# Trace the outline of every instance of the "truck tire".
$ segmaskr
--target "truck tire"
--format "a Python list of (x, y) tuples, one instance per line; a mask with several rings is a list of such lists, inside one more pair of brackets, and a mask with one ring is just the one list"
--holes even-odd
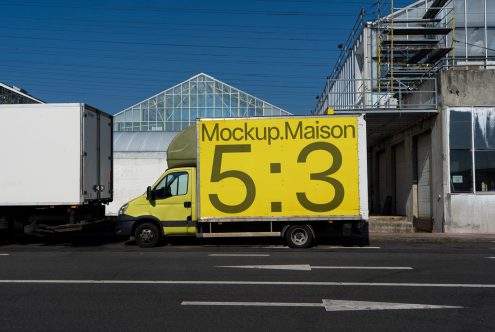
[(289, 247), (294, 248), (308, 248), (313, 244), (314, 240), (314, 236), (312, 231), (310, 227), (306, 225), (293, 225), (288, 228), (285, 233), (285, 238), (287, 243)]
[(160, 235), (159, 229), (156, 225), (150, 222), (146, 222), (139, 225), (136, 229), (134, 233), (135, 240), (137, 245), (142, 248), (148, 248), (155, 247), (159, 242), (161, 238), (161, 233)]

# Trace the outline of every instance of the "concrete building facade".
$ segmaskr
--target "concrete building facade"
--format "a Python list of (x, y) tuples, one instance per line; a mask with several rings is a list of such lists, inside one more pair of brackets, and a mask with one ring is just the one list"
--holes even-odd
[(374, 214), (395, 215), (404, 215), (412, 222), (417, 230), (439, 232), (495, 232), (495, 70), (453, 70), (438, 72), (439, 109), (438, 113), (411, 124), (403, 130), (369, 147), (370, 175), (369, 195), (371, 204), (370, 209)]
[(495, 14), (492, 1), (481, 0), (468, 4), (463, 0), (416, 1), (405, 8), (393, 9), (390, 14), (373, 21), (359, 20), (346, 45), (319, 98), (315, 113), (324, 114), (329, 107), (337, 113), (364, 113), (368, 124), (369, 200), (371, 214), (402, 216), (414, 225), (415, 231), (495, 233), (495, 54), (490, 46), (495, 38)]

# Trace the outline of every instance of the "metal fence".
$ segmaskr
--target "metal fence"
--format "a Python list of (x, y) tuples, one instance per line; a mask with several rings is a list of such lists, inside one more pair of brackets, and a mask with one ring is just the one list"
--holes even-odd
[(392, 80), (364, 79), (329, 79), (326, 86), (326, 90), (319, 103), (320, 107), (315, 112), (320, 114), (323, 113), (329, 108), (337, 110), (372, 110), (376, 109), (387, 110), (427, 110), (429, 111), (437, 109), (437, 89), (436, 78), (415, 78), (399, 79), (397, 78)]

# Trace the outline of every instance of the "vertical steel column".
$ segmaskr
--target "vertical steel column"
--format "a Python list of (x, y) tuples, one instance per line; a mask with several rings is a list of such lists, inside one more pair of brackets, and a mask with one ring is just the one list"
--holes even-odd
[(466, 69), (468, 69), (467, 63), (468, 61), (468, 50), (467, 45), (468, 47), (467, 29), (467, 5), (466, 1), (468, 0), (464, 0), (464, 22), (465, 40), (465, 55)]
[(488, 37), (487, 18), (487, 0), (484, 0), (483, 5), (484, 3), (484, 23), (485, 41), (485, 69), (487, 69), (488, 61)]

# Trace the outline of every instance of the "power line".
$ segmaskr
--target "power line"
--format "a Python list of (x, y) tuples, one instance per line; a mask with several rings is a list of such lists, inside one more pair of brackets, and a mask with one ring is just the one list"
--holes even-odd
[(302, 51), (325, 52), (340, 52), (337, 50), (320, 49), (302, 48), (272, 47), (250, 46), (228, 45), (220, 45), (192, 44), (170, 43), (146, 42), (111, 41), (107, 40), (86, 40), (63, 38), (35, 37), (8, 35), (0, 35), (3, 38), (16, 39), (39, 40), (61, 41), (66, 42), (79, 42), (113, 44), (131, 45), (154, 46), (169, 46), (193, 48), (208, 48), (231, 49), (241, 49), (264, 50), (291, 51)]
[[(51, 79), (47, 77), (33, 76), (29, 76), (25, 75), (33, 82), (46, 82), (55, 84), (57, 87), (56, 83), (67, 82), (78, 83), (73, 86), (82, 87), (117, 87), (121, 89), (131, 89), (134, 91), (147, 91), (148, 93), (152, 89), (157, 90), (157, 87), (147, 87), (142, 84), (138, 85), (132, 84), (122, 84), (121, 80), (118, 84), (112, 82), (102, 83), (102, 81), (96, 80), (92, 78), (90, 82), (79, 79), (73, 79), (66, 77), (54, 79)], [(297, 91), (309, 90), (313, 91), (316, 89), (313, 87), (296, 85), (296, 86), (277, 84), (276, 86), (260, 83), (255, 83), (247, 84), (241, 79), (237, 80), (233, 80), (239, 82), (233, 84), (246, 87), (255, 88), (261, 88), (268, 87), (285, 90), (288, 89), (299, 90)], [(16, 74), (17, 77), (22, 77), (23, 75)], [(61, 84), (58, 86), (67, 86), (67, 84)], [(160, 92), (165, 91), (162, 86)]]
[(293, 11), (277, 11), (262, 9), (264, 10), (241, 9), (243, 10), (226, 9), (197, 8), (171, 7), (145, 6), (141, 4), (137, 6), (114, 5), (110, 6), (94, 5), (85, 5), (61, 3), (42, 3), (18, 2), (14, 3), (10, 2), (3, 2), (1, 6), (8, 7), (32, 7), (55, 8), (94, 10), (117, 11), (130, 11), (135, 12), (139, 11), (150, 12), (148, 11), (157, 12), (196, 14), (218, 14), (241, 15), (281, 16), (306, 17), (331, 17), (354, 16), (348, 13), (342, 12), (315, 12)]
[[(99, 48), (79, 47), (50, 46), (45, 44), (39, 45), (31, 45), (23, 43), (19, 46), (9, 46), (20, 52), (26, 49), (46, 49), (50, 50), (52, 49), (59, 50), (78, 51), (77, 56), (82, 54), (79, 52), (96, 51), (99, 53), (114, 54), (114, 51)], [(209, 52), (207, 53), (201, 52), (203, 53), (194, 52), (195, 56), (219, 58), (224, 58), (228, 57), (231, 58), (235, 56), (236, 60), (240, 56), (246, 59), (257, 59), (257, 61), (267, 59), (266, 55), (259, 55), (242, 53), (235, 55), (223, 53), (213, 53)], [(124, 52), (129, 54), (138, 53), (141, 60), (143, 54), (150, 54), (163, 55), (163, 51), (155, 51), (148, 49), (141, 49), (132, 48), (128, 49), (125, 49), (125, 51), (119, 50), (120, 53)], [(310, 61), (315, 64), (315, 60), (322, 60), (327, 61), (332, 58), (327, 57), (307, 56), (297, 56), (284, 54), (284, 59), (302, 59)], [(190, 52), (167, 51), (167, 55), (174, 56), (191, 56)], [(3, 50), (7, 49), (4, 43)], [(305, 63), (300, 61), (299, 61), (295, 63)]]
[[(254, 65), (279, 66), (296, 65), (299, 67), (314, 67), (321, 68), (327, 65), (324, 63), (317, 63), (313, 62), (309, 63), (285, 61), (278, 60), (274, 61), (262, 60), (264, 61), (256, 60), (248, 60), (238, 59), (231, 61), (223, 59), (210, 59), (209, 63), (233, 64)], [(206, 60), (199, 58), (189, 58), (185, 59), (181, 58), (153, 57), (146, 56), (145, 61), (173, 63), (204, 63)], [(120, 60), (143, 61), (143, 57), (127, 56), (119, 56), (96, 54), (91, 54), (85, 53), (83, 58), (111, 59)], [(33, 55), (47, 55), (59, 57), (72, 57), (75, 55), (57, 52), (27, 51), (22, 51), (22, 55), (30, 54)], [(8, 51), (9, 49), (4, 47), (3, 50)], [(84, 54), (78, 54), (79, 56)]]
[(463, 41), (461, 41), (454, 39), (454, 42), (467, 45), (470, 46), (471, 46), (495, 52), (495, 49), (489, 48), (487, 47), (474, 44)]
[[(48, 18), (28, 18), (20, 16), (14, 16), (10, 15), (3, 18), (0, 13), (1, 20), (10, 19), (14, 19), (17, 23), (21, 20), (26, 21), (33, 21), (35, 22), (42, 21), (43, 25), (50, 24), (58, 24), (65, 21), (64, 26), (68, 23), (72, 25), (76, 25), (79, 23), (96, 23), (100, 26), (131, 27), (135, 28), (137, 27), (149, 29), (150, 26), (159, 26), (172, 27), (175, 29), (179, 26), (186, 30), (193, 30), (191, 29), (185, 29), (182, 27), (196, 27), (200, 28), (192, 31), (204, 31), (225, 32), (227, 28), (229, 32), (255, 32), (261, 34), (270, 34), (281, 33), (302, 34), (306, 35), (322, 31), (323, 27), (314, 28), (306, 26), (300, 27), (300, 26), (262, 25), (257, 24), (253, 25), (243, 25), (200, 23), (171, 23), (160, 21), (145, 20), (147, 21), (126, 20), (125, 22), (119, 21), (112, 21), (105, 18), (105, 20), (89, 19), (66, 19), (58, 17)], [(329, 31), (337, 31), (339, 30), (348, 31), (350, 29), (331, 26), (326, 26)], [(233, 30), (233, 28), (250, 28), (263, 29), (261, 30)], [(221, 29), (205, 29), (205, 27), (217, 27)], [(277, 29), (277, 28), (283, 31), (271, 31), (266, 29)], [(309, 32), (299, 33), (302, 31), (307, 31)], [(297, 31), (290, 31), (294, 29)]]
[[(162, 69), (158, 70), (150, 69), (128, 69), (136, 73), (134, 74), (139, 76), (138, 81), (151, 81), (161, 83), (165, 74), (179, 74), (185, 78), (191, 77), (199, 72), (195, 71), (190, 72), (182, 70), (166, 70)], [(83, 69), (84, 74), (93, 78), (112, 78), (120, 80), (123, 79), (137, 80), (135, 76), (124, 75), (122, 71), (116, 72), (105, 72), (104, 75), (94, 75), (94, 73), (99, 74), (103, 73), (101, 69), (106, 67), (102, 66), (88, 66)], [(243, 80), (258, 82), (268, 80), (273, 83), (283, 83), (287, 81), (271, 81), (272, 77), (280, 78), (276, 75), (253, 73), (248, 72), (241, 75)], [(56, 72), (52, 69), (28, 68), (29, 73), (35, 73), (52, 75), (57, 73), (61, 75), (80, 75), (80, 71), (76, 72), (69, 72), (64, 68), (62, 72)], [(239, 76), (234, 77), (230, 76), (232, 72), (215, 71), (205, 71), (215, 76), (221, 76), (221, 80), (226, 81), (239, 80)], [(1, 72), (5, 73), (10, 72), (17, 75), (25, 66), (19, 67), (15, 67), (11, 64), (5, 65), (0, 62), (0, 67), (7, 67)], [(285, 75), (282, 77), (296, 81), (303, 79), (309, 79), (314, 80), (316, 77), (312, 75)], [(57, 66), (81, 69), (81, 65), (70, 65), (54, 63), (46, 63), (45, 61), (44, 65), (51, 66)], [(25, 64), (25, 61), (16, 60), (8, 62)], [(107, 69), (112, 70), (116, 68), (111, 67)], [(153, 81), (154, 75), (156, 75), (156, 79)], [(29, 64), (33, 64), (32, 60)], [(147, 75), (143, 76), (143, 72)], [(120, 68), (115, 69), (120, 71)]]
[[(231, 85), (236, 86), (259, 88), (269, 87), (276, 90), (280, 89), (285, 90), (284, 82), (287, 85), (287, 81), (270, 80), (264, 81), (261, 84), (259, 79), (238, 78), (228, 77), (221, 77)], [(81, 79), (68, 79), (67, 76), (72, 76), (65, 74), (65, 76), (45, 74), (37, 72), (39, 75), (31, 73), (23, 73), (7, 71), (4, 70), (3, 73), (15, 75), (15, 80), (22, 78), (26, 78), (28, 82), (34, 78), (36, 79), (41, 78), (51, 81), (55, 81), (57, 82), (68, 81), (81, 82)], [(93, 82), (108, 82), (107, 87), (113, 87), (124, 86), (126, 81), (130, 83), (125, 85), (135, 87), (136, 86), (135, 82), (136, 80), (131, 77), (122, 79), (122, 78), (109, 77), (110, 80), (105, 80), (106, 77), (102, 76), (86, 75), (83, 79)], [(149, 90), (163, 91), (168, 86), (173, 86), (168, 83), (158, 79), (147, 79), (143, 78), (139, 80), (141, 86), (147, 85), (146, 89)], [(297, 89), (318, 89), (311, 86), (295, 83), (295, 86), (290, 86), (290, 88)], [(3, 78), (10, 77), (4, 74)], [(119, 84), (115, 83), (116, 80)], [(74, 77), (78, 77), (76, 74)], [(24, 84), (18, 84), (22, 86)]]
[[(16, 31), (35, 31), (39, 32), (43, 31), (56, 32), (63, 32), (68, 33), (72, 32), (83, 33), (95, 33), (99, 34), (104, 33), (108, 36), (115, 35), (121, 35), (128, 36), (130, 35), (143, 37), (143, 34), (130, 32), (119, 32), (97, 31), (80, 30), (66, 29), (67, 28), (61, 29), (35, 28), (16, 27)], [(242, 41), (243, 40), (253, 40), (290, 41), (322, 42), (330, 42), (328, 41), (338, 42), (342, 40), (338, 39), (327, 39), (305, 38), (296, 38), (266, 37), (262, 37), (254, 35), (251, 37), (242, 37)], [(165, 36), (168, 37), (185, 37), (208, 38), (212, 37), (207, 35), (189, 34), (179, 34), (176, 32), (172, 31), (169, 33), (151, 33), (147, 32), (146, 37), (156, 36), (161, 37)], [(224, 35), (220, 36), (216, 35), (214, 37), (218, 39), (233, 39), (237, 40), (241, 39), (239, 36)]]

